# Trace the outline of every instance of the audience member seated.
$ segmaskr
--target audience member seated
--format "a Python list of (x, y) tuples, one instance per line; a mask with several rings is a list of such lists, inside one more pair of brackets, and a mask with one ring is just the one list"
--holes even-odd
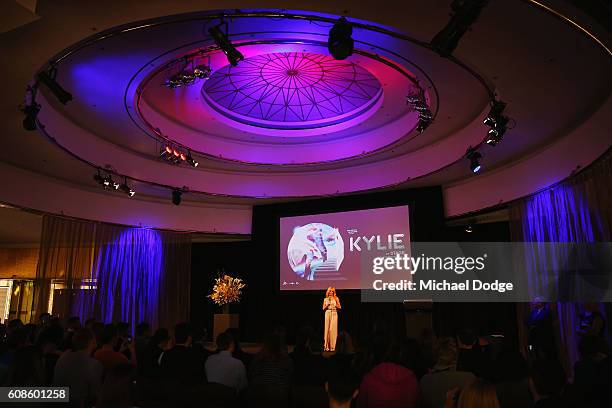
[[(476, 379), (470, 383), (461, 390), (457, 388), (450, 390), (447, 394), (446, 402), (443, 408), (501, 408), (497, 398), (495, 386), (486, 380), (482, 379)], [(518, 405), (516, 408), (523, 406)]]
[(384, 349), (385, 351), (379, 363), (374, 366), (372, 370), (365, 375), (361, 383), (357, 405), (360, 408), (411, 408), (417, 406), (419, 392), (418, 385), (418, 381), (414, 373), (409, 369), (400, 364), (400, 344), (394, 341), (390, 341)]
[(293, 364), (286, 351), (283, 340), (279, 334), (272, 334), (267, 336), (264, 342), (262, 350), (254, 358), (250, 368), (251, 383), (257, 385), (261, 384), (285, 386), (287, 387), (291, 385), (294, 368)]
[(103, 372), (103, 368), (102, 364), (91, 356), (96, 347), (96, 342), (91, 331), (87, 329), (78, 329), (73, 335), (71, 339), (72, 347), (72, 351), (65, 352), (58, 360), (54, 371), (54, 386), (66, 386), (70, 387), (70, 400), (79, 403), (89, 403), (96, 400), (101, 385)]
[(72, 316), (67, 320), (66, 327), (63, 340), (60, 346), (60, 350), (65, 351), (69, 350), (73, 350), (72, 337), (77, 330), (81, 329), (81, 324), (79, 316)]
[[(101, 362), (106, 373), (113, 369), (117, 365), (130, 363), (135, 366), (136, 364), (136, 355), (134, 351), (134, 343), (124, 340), (119, 351), (115, 351), (114, 348), (118, 338), (118, 334), (116, 326), (112, 324), (106, 324), (101, 339), (102, 343), (101, 348), (94, 353), (94, 358)], [(130, 361), (123, 352), (126, 348), (131, 350)]]
[(159, 328), (154, 334), (147, 343), (143, 352), (142, 360), (138, 360), (138, 370), (140, 375), (149, 378), (161, 378), (160, 358), (163, 352), (169, 348), (169, 344), (170, 338), (168, 330), (164, 328)]
[(323, 358), (319, 355), (313, 355), (310, 344), (312, 336), (312, 329), (309, 327), (302, 327), (299, 331), (296, 337), (296, 344), (290, 355), (294, 368), (294, 385), (323, 385), (324, 381), (324, 377)]
[(529, 389), (529, 385), (528, 380), (529, 376), (529, 372), (527, 363), (523, 356), (507, 342), (505, 342), (502, 350), (492, 362), (487, 378), (495, 382), (499, 401), (502, 408), (511, 408), (519, 406), (527, 408), (533, 406), (533, 399)]
[(483, 353), (478, 343), (478, 338), (474, 332), (470, 329), (463, 329), (458, 331), (457, 336), (457, 343), (459, 352), (456, 370), (459, 371), (465, 371), (470, 372), (479, 377), (483, 376), (485, 362), (484, 360)]
[(462, 389), (476, 378), (473, 373), (456, 370), (458, 354), (457, 346), (454, 339), (446, 337), (447, 338), (441, 338), (437, 341), (433, 351), (436, 362), (431, 372), (427, 374), (420, 380), (421, 398), (421, 408), (442, 408), (445, 404), (447, 393), (454, 388)]
[(246, 369), (240, 360), (232, 356), (235, 348), (235, 344), (229, 333), (220, 333), (216, 339), (217, 353), (212, 355), (207, 358), (205, 365), (206, 376), (209, 382), (221, 384), (235, 389), (237, 393), (245, 389), (247, 385)]
[(134, 348), (136, 355), (136, 361), (138, 361), (142, 358), (147, 344), (151, 336), (151, 332), (149, 324), (145, 322), (141, 322), (136, 326), (136, 330), (134, 340)]
[(589, 407), (610, 406), (604, 404), (604, 401), (610, 401), (610, 387), (612, 379), (607, 353), (607, 345), (602, 336), (585, 336), (580, 339), (578, 350), (581, 358), (574, 366), (574, 387), (578, 397), (585, 407)]
[(235, 345), (235, 349), (232, 356), (240, 360), (241, 360), (245, 367), (249, 367), (254, 355), (246, 352), (242, 349), (240, 341), (240, 332), (238, 328), (228, 328), (226, 331), (231, 337)]
[(123, 363), (114, 366), (108, 373), (101, 388), (95, 408), (129, 408), (134, 407), (134, 395), (133, 384), (135, 380), (135, 370), (134, 365)]
[(185, 387), (194, 385), (205, 381), (204, 363), (201, 354), (192, 348), (192, 329), (190, 324), (186, 323), (179, 323), (174, 328), (174, 346), (170, 349), (162, 354), (160, 358), (161, 374), (169, 382), (168, 386), (179, 385)]
[(563, 408), (569, 406), (561, 396), (566, 384), (565, 374), (561, 366), (558, 362), (554, 362), (545, 360), (539, 360), (533, 363), (531, 371), (531, 375), (529, 380), (530, 390), (535, 401), (534, 408)]
[(52, 385), (54, 368), (62, 353), (58, 349), (61, 343), (63, 334), (63, 329), (57, 323), (43, 327), (38, 337), (36, 344), (42, 354), (44, 370), (45, 370), (45, 385)]
[(352, 401), (356, 399), (359, 393), (359, 379), (353, 369), (343, 364), (338, 364), (330, 370), (330, 374), (325, 384), (325, 388), (327, 392), (329, 401), (329, 408), (350, 408)]
[(3, 385), (8, 386), (16, 386), (39, 387), (45, 385), (45, 373), (43, 363), (42, 355), (38, 348), (34, 346), (25, 346), (16, 350), (9, 368), (7, 378)]

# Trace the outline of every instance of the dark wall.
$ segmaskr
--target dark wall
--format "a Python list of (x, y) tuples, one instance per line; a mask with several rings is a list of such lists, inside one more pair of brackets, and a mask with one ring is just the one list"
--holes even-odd
[[(248, 286), (244, 293), (243, 301), (238, 306), (243, 340), (259, 341), (268, 330), (280, 325), (286, 328), (290, 338), (300, 326), (309, 325), (321, 334), (323, 315), (320, 307), (325, 293), (311, 292), (282, 292), (278, 289), (279, 235), (279, 217), (316, 213), (343, 211), (408, 204), (410, 208), (411, 241), (450, 241), (473, 240), (498, 241), (509, 240), (503, 232), (504, 225), (492, 227), (475, 227), (473, 234), (462, 240), (463, 228), (445, 228), (441, 187), (428, 188), (338, 197), (253, 207), (252, 242), (242, 242), (206, 244), (194, 244), (192, 252), (192, 323), (205, 327), (212, 333), (212, 318), (216, 308), (206, 297), (218, 272), (222, 269), (245, 280)], [(339, 329), (348, 331), (358, 340), (370, 333), (374, 327), (384, 327), (392, 332), (405, 333), (405, 324), (403, 304), (383, 304), (361, 303), (359, 291), (341, 291), (339, 295), (344, 306), (339, 319)], [(437, 304), (435, 310), (436, 330), (443, 332), (450, 331), (461, 317), (480, 315), (480, 320), (487, 322), (496, 314), (495, 307), (482, 308), (479, 304), (462, 306), (459, 317), (453, 304)], [(503, 313), (507, 315), (507, 307), (502, 307)]]

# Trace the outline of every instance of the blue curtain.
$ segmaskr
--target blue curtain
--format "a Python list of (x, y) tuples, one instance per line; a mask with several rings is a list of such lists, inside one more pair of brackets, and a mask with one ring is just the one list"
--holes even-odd
[[(534, 195), (511, 206), (511, 224), (514, 241), (535, 242), (570, 242), (585, 243), (610, 240), (612, 217), (612, 156), (609, 152), (588, 169), (562, 183)], [(581, 308), (580, 304), (568, 302), (557, 302), (559, 349), (569, 374), (572, 370), (573, 364), (578, 358), (576, 329)], [(538, 271), (555, 271), (559, 269), (554, 263), (559, 258), (545, 254), (526, 251), (526, 257), (524, 266), (532, 297), (545, 293), (550, 284), (549, 275)], [(558, 275), (552, 284), (557, 284), (561, 280)], [(603, 314), (605, 307), (600, 307)]]
[[(46, 312), (49, 302), (49, 296), (53, 293), (53, 312), (63, 317), (78, 315), (82, 321), (92, 317), (106, 323), (123, 321), (129, 323), (133, 329), (139, 323), (145, 321), (155, 327), (168, 327), (189, 317), (189, 293), (191, 270), (191, 235), (149, 229), (124, 227), (101, 223), (75, 220), (46, 215), (43, 220), (43, 230), (40, 253), (44, 262), (39, 263), (34, 295), (34, 313)], [(52, 287), (62, 289), (52, 291)]]

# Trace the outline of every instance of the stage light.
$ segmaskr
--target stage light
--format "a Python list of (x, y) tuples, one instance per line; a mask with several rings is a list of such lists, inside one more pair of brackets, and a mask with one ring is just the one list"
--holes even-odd
[(471, 224), (467, 224), (464, 229), (466, 233), (472, 233), (473, 231), (473, 226)]
[(56, 97), (62, 104), (66, 104), (73, 99), (73, 96), (56, 82), (57, 70), (56, 68), (52, 68), (48, 72), (44, 71), (40, 72), (37, 76), (38, 81), (43, 83)]
[(502, 117), (502, 114), (506, 106), (505, 102), (495, 100), (491, 102), (491, 108), (487, 116), (483, 121), (484, 124), (491, 127), (495, 126), (499, 118)]
[(203, 65), (199, 65), (194, 68), (193, 73), (196, 78), (203, 79), (208, 79), (210, 76), (212, 71), (210, 66), (201, 64)]
[(182, 190), (180, 189), (174, 189), (172, 192), (172, 202), (173, 204), (179, 206), (182, 200)]
[(96, 175), (95, 173), (93, 179), (105, 189), (107, 189), (111, 188), (115, 190), (116, 190), (121, 186), (117, 182), (113, 180), (112, 176), (110, 174), (102, 175), (100, 169), (98, 169)]
[(33, 101), (30, 105), (26, 105), (22, 110), (25, 115), (22, 123), (25, 130), (29, 131), (33, 131), (37, 129), (37, 121), (36, 123), (37, 116), (40, 110), (40, 105)]
[(188, 163), (193, 167), (197, 167), (199, 164), (192, 156), (190, 151), (189, 150), (187, 157), (187, 163)]
[(487, 116), (483, 121), (484, 124), (490, 127), (487, 136), (486, 143), (492, 146), (496, 146), (502, 139), (507, 129), (509, 118), (503, 115), (503, 111), (506, 105), (504, 102), (498, 101), (493, 101), (491, 110)]
[[(227, 23), (223, 22), (216, 26), (211, 27), (208, 31), (217, 46), (223, 51), (227, 58), (229, 63), (233, 66), (237, 66), (239, 61), (244, 60), (244, 57), (236, 48), (231, 42), (228, 37), (227, 30), (228, 32), (228, 27)], [(225, 33), (221, 30), (221, 26), (225, 26)]]
[(442, 57), (447, 57), (451, 55), (458, 45), (461, 38), (470, 27), (477, 19), (488, 0), (454, 0), (451, 4), (451, 18), (446, 26), (434, 36), (430, 43), (431, 48)]
[(341, 17), (333, 26), (329, 31), (328, 44), (328, 49), (331, 55), (337, 60), (343, 60), (352, 55), (354, 47), (354, 41), (352, 37), (352, 25), (345, 17)]
[(470, 162), (470, 168), (473, 173), (478, 173), (481, 169), (480, 158), (481, 160), (482, 156), (479, 152), (472, 148), (471, 148), (467, 150), (466, 157)]
[(125, 193), (130, 197), (132, 197), (135, 195), (135, 191), (130, 188), (127, 183), (127, 177), (124, 177), (124, 181), (118, 188)]
[(433, 119), (433, 115), (430, 110), (426, 102), (425, 96), (423, 95), (422, 91), (420, 91), (409, 94), (406, 98), (407, 103), (412, 106), (414, 110), (418, 113), (418, 121), (416, 129), (421, 134), (431, 123)]

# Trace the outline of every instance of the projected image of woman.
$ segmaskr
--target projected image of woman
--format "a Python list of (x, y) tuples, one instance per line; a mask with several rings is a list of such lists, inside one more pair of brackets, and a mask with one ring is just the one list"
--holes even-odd
[(326, 296), (323, 302), (323, 310), (325, 311), (324, 326), (324, 351), (334, 351), (335, 349), (338, 330), (337, 331), (338, 319), (338, 315), (337, 311), (342, 308), (338, 297), (336, 294), (335, 288), (329, 287), (326, 292)]

